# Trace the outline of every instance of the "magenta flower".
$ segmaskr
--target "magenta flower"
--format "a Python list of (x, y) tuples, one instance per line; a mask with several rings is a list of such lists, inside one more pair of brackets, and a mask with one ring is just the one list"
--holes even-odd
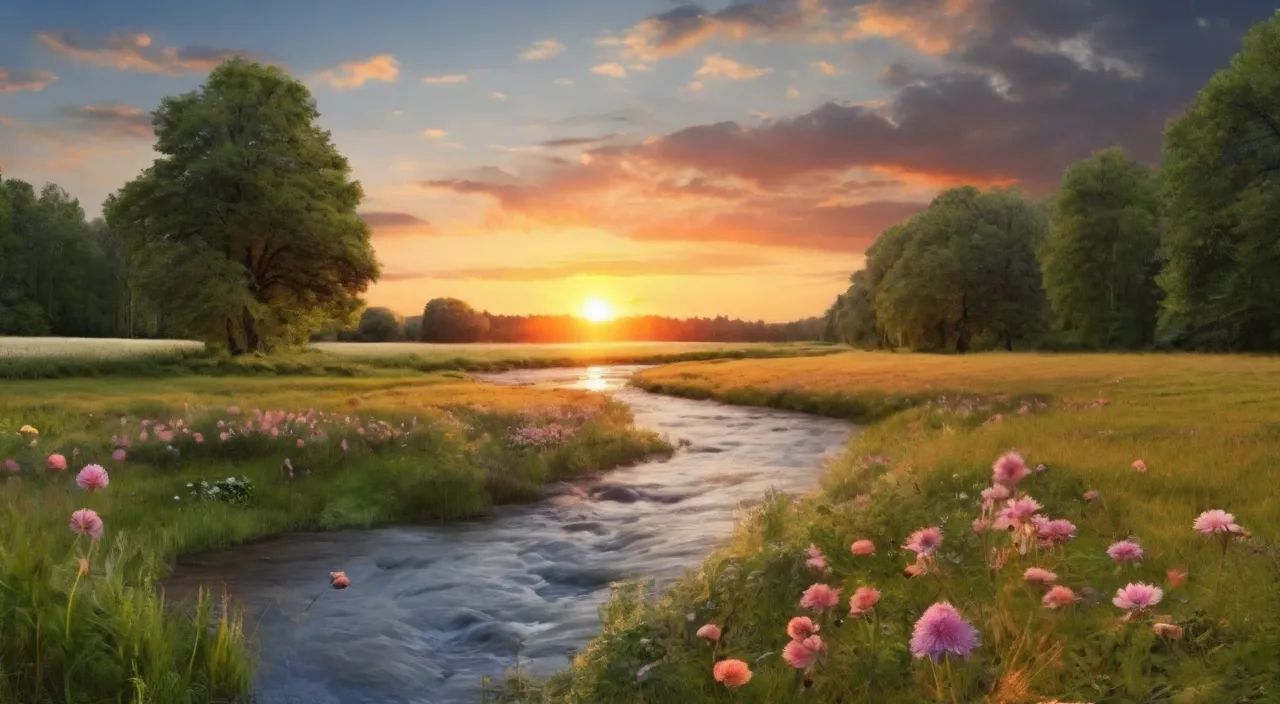
[(126, 460), (127, 454), (124, 448), (118, 448), (113, 451), (112, 455), (112, 459), (117, 462), (122, 462)]
[(820, 626), (812, 621), (809, 617), (793, 617), (789, 622), (786, 630), (791, 639), (796, 640), (803, 640), (816, 633), (820, 630)]
[(1021, 455), (1015, 452), (1010, 452), (999, 457), (993, 465), (993, 481), (997, 484), (1012, 488), (1018, 484), (1028, 473), (1025, 462)]
[(1077, 528), (1071, 521), (1064, 519), (1042, 519), (1036, 521), (1037, 531), (1041, 544), (1046, 546), (1066, 543), (1075, 537)]
[(800, 601), (800, 607), (820, 612), (838, 605), (840, 591), (822, 583), (815, 583), (805, 590)]
[(9, 458), (4, 460), (4, 464), (7, 470), (11, 473), (16, 473), (20, 471), (20, 465), (13, 459)]
[(88, 535), (94, 540), (100, 539), (104, 529), (103, 521), (95, 511), (86, 508), (75, 511), (72, 515), (69, 523), (71, 531), (79, 535)]
[(1194, 529), (1203, 535), (1220, 534), (1237, 534), (1243, 531), (1242, 527), (1235, 523), (1234, 515), (1218, 509), (1212, 509), (1204, 512), (1198, 516), (1193, 525)]
[(999, 530), (1020, 528), (1028, 522), (1032, 520), (1034, 516), (1042, 507), (1037, 501), (1027, 495), (1017, 499), (1012, 499), (1008, 501), (1005, 508), (1001, 509), (994, 523), (994, 527)]
[(109, 485), (109, 477), (107, 472), (102, 466), (95, 464), (91, 464), (84, 467), (78, 474), (76, 478), (76, 484), (86, 491), (93, 492), (104, 489)]
[(792, 640), (784, 648), (782, 655), (786, 662), (794, 668), (803, 670), (812, 667), (819, 657), (826, 652), (827, 648), (820, 635), (813, 635), (801, 640)]
[(1122, 588), (1118, 589), (1112, 603), (1119, 608), (1131, 611), (1139, 611), (1158, 604), (1162, 600), (1163, 592), (1159, 587), (1144, 583), (1131, 583)]
[(64, 471), (67, 467), (67, 461), (64, 455), (57, 453), (55, 453), (48, 456), (46, 463), (47, 468), (53, 471)]
[(850, 615), (861, 615), (871, 611), (880, 599), (880, 594), (877, 589), (870, 587), (859, 587), (850, 598)]
[(1113, 544), (1107, 549), (1107, 553), (1111, 558), (1117, 562), (1136, 562), (1140, 561), (1144, 558), (1145, 554), (1143, 549), (1139, 543), (1133, 540), (1123, 540)]
[(930, 606), (915, 625), (910, 642), (910, 648), (915, 658), (928, 657), (935, 662), (947, 652), (966, 658), (979, 644), (978, 631), (961, 616), (957, 610), (948, 603), (940, 602)]
[(943, 539), (941, 529), (937, 527), (931, 527), (918, 530), (910, 535), (904, 549), (914, 552), (918, 555), (931, 555), (941, 544)]

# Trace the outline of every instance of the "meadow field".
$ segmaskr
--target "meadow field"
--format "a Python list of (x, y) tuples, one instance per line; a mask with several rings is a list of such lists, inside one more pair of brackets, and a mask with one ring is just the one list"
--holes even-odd
[[(471, 381), (459, 372), (353, 379), (208, 377), (62, 379), (0, 382), (0, 473), (4, 478), (0, 518), (0, 702), (240, 702), (250, 686), (254, 650), (234, 609), (218, 608), (208, 595), (192, 606), (167, 605), (157, 584), (178, 556), (287, 532), (447, 520), (481, 515), (495, 504), (536, 500), (546, 483), (669, 453), (672, 446), (652, 432), (635, 429), (627, 407), (587, 392), (487, 386)], [(317, 594), (330, 588), (330, 572), (341, 572), (342, 565), (316, 564)]]
[(774, 702), (810, 699), (827, 702), (982, 702), (1208, 703), (1280, 701), (1280, 492), (1280, 359), (1247, 356), (994, 354), (943, 356), (848, 352), (824, 357), (675, 364), (642, 371), (634, 383), (655, 392), (823, 413), (869, 424), (825, 474), (820, 490), (800, 500), (773, 496), (741, 527), (735, 539), (667, 595), (654, 595), (642, 583), (621, 588), (603, 614), (604, 632), (541, 691), (545, 702)]

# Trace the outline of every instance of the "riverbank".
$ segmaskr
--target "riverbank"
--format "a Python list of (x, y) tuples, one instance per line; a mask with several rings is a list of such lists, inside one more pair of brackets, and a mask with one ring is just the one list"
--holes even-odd
[[(660, 597), (624, 588), (604, 612), (603, 633), (542, 690), (545, 702), (773, 702), (808, 696), (823, 701), (921, 702), (1162, 701), (1178, 702), (1269, 701), (1280, 691), (1280, 670), (1273, 653), (1280, 647), (1280, 565), (1275, 546), (1280, 536), (1280, 438), (1274, 427), (1280, 412), (1280, 359), (1181, 355), (992, 355), (942, 356), (847, 353), (822, 358), (681, 364), (642, 371), (634, 381), (642, 388), (690, 397), (804, 410), (876, 423), (855, 438), (847, 455), (828, 470), (820, 491), (796, 503), (783, 498), (765, 503), (730, 543), (681, 584)], [(1037, 501), (1020, 507), (1060, 522), (1061, 535), (1028, 520), (1029, 542), (987, 523), (1008, 500), (996, 498), (984, 512), (982, 492), (993, 485), (993, 462), (1011, 450), (1023, 456), (1029, 474), (1007, 490)], [(945, 600), (975, 629), (979, 645), (969, 652), (966, 637), (951, 641), (957, 651), (933, 664), (914, 630), (928, 606)], [(712, 662), (722, 658), (741, 660), (753, 673), (747, 684), (732, 690), (714, 679)], [(1229, 511), (1244, 531), (1202, 535), (1191, 524), (1210, 508)], [(821, 624), (821, 643), (789, 645), (788, 621), (806, 614)], [(1139, 582), (1162, 590), (1145, 608), (1117, 590)], [(878, 589), (875, 607), (851, 615), (850, 597), (861, 587)], [(840, 590), (837, 604), (826, 610), (814, 583)], [(719, 627), (718, 642), (696, 636), (704, 623)], [(852, 554), (856, 540), (872, 541), (874, 554)], [(933, 548), (930, 534), (914, 532), (938, 526), (943, 543)], [(1141, 545), (1141, 559), (1122, 543), (1127, 539)], [(1072, 591), (1050, 592), (1046, 579)]]
[(775, 343), (658, 342), (535, 344), (317, 343), (305, 350), (268, 356), (250, 355), (235, 358), (213, 353), (186, 341), (166, 341), (0, 338), (0, 380), (45, 379), (97, 377), (163, 378), (189, 375), (274, 377), (279, 376), (383, 377), (442, 372), (481, 372), (604, 365), (667, 364), (673, 362), (825, 355), (839, 351), (835, 346), (816, 343)]
[[(543, 484), (670, 453), (672, 447), (654, 433), (635, 429), (627, 407), (587, 392), (495, 387), (444, 374), (394, 378), (261, 380), (205, 377), (7, 382), (0, 404), (0, 463), (4, 463), (3, 535), (0, 539), (0, 663), (0, 701), (104, 702), (108, 701), (231, 702), (247, 693), (254, 662), (235, 609), (217, 609), (206, 594), (190, 609), (173, 609), (153, 587), (173, 557), (288, 532), (437, 521), (481, 515), (495, 505), (541, 498)], [(321, 590), (338, 566), (316, 563), (314, 579)]]

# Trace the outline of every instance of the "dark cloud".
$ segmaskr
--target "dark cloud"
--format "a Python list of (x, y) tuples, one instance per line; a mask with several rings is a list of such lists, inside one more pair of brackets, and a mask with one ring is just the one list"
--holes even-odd
[(389, 211), (365, 211), (357, 214), (369, 225), (375, 236), (391, 236), (411, 234), (420, 234), (429, 229), (430, 225), (427, 221), (409, 213)]
[(103, 105), (73, 106), (62, 107), (58, 112), (68, 120), (70, 131), (86, 133), (105, 138), (130, 138), (151, 140), (154, 136), (151, 114), (135, 107), (116, 104)]
[(59, 78), (51, 72), (39, 70), (19, 70), (9, 71), (0, 66), (0, 94), (30, 91), (41, 91), (52, 82)]
[(692, 3), (682, 3), (669, 10), (649, 16), (626, 31), (623, 35), (602, 40), (602, 44), (622, 47), (624, 57), (645, 61), (651, 61), (683, 52), (719, 36), (739, 40), (750, 36), (766, 36), (797, 29), (821, 9), (819, 3), (808, 0), (736, 0), (724, 8), (714, 12)]
[(574, 147), (598, 144), (609, 140), (617, 136), (616, 134), (607, 134), (597, 137), (576, 137), (552, 139), (541, 142), (542, 146), (552, 148)]
[(189, 72), (208, 72), (227, 60), (237, 57), (259, 60), (248, 52), (230, 49), (220, 49), (203, 46), (175, 47), (155, 46), (152, 36), (142, 33), (110, 36), (102, 40), (94, 40), (78, 36), (67, 31), (39, 33), (36, 37), (46, 48), (63, 57), (84, 63), (111, 67), (121, 70), (159, 73), (176, 76)]
[(893, 88), (900, 88), (925, 77), (906, 64), (901, 62), (894, 62), (889, 65), (878, 75), (877, 80), (884, 85)]

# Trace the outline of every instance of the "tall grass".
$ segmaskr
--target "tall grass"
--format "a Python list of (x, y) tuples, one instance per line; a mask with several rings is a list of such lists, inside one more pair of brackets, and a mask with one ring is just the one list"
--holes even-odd
[[(0, 405), (0, 460), (15, 459), (21, 471), (0, 470), (4, 484), (0, 524), (0, 703), (245, 702), (254, 660), (234, 605), (204, 593), (193, 603), (167, 604), (158, 585), (176, 555), (220, 548), (276, 533), (456, 519), (482, 514), (495, 504), (535, 500), (545, 482), (629, 463), (672, 450), (661, 437), (633, 428), (628, 409), (603, 397), (579, 392), (497, 388), (446, 377), (354, 380), (295, 379), (268, 386), (250, 379), (78, 380), (9, 383)], [(85, 506), (99, 512), (106, 526), (101, 541), (74, 535), (67, 525), (72, 512)], [(74, 472), (90, 462), (106, 466), (111, 478), (106, 490), (92, 494), (75, 486)], [(53, 452), (65, 456), (70, 467), (61, 473), (45, 467)], [(332, 565), (315, 565), (317, 585), (324, 585)], [(129, 438), (122, 462), (111, 454)], [(35, 426), (40, 435), (16, 432), (25, 425)], [(222, 500), (240, 490), (245, 500)]]
[[(861, 432), (825, 475), (820, 490), (799, 501), (773, 496), (743, 525), (733, 541), (665, 595), (630, 584), (603, 610), (604, 632), (541, 690), (544, 702), (783, 702), (1052, 702), (1268, 702), (1280, 700), (1280, 549), (1280, 495), (1273, 490), (1280, 478), (1280, 360), (1242, 357), (994, 354), (958, 357), (850, 353), (823, 358), (686, 364), (644, 371), (637, 381), (641, 386), (730, 401), (774, 403), (877, 422)], [(994, 459), (1013, 448), (1044, 468), (1018, 486), (1044, 505), (1043, 514), (1075, 523), (1078, 536), (1062, 547), (1011, 551), (1008, 533), (973, 531)], [(915, 623), (930, 604), (947, 600), (978, 628), (982, 642), (970, 658), (918, 659), (907, 649)], [(796, 670), (781, 658), (789, 619), (807, 612), (798, 604), (803, 591), (816, 581), (843, 589), (840, 607), (820, 619), (828, 652), (808, 673)], [(904, 576), (914, 557), (901, 548), (911, 531), (940, 525), (944, 544), (924, 575)], [(1195, 516), (1212, 507), (1231, 511), (1251, 535), (1222, 542), (1192, 530)], [(1117, 589), (1135, 581), (1161, 586), (1161, 603), (1126, 621), (1112, 599)], [(1064, 610), (1042, 606), (1043, 588), (1022, 579), (1026, 567), (1048, 568), (1080, 598)], [(749, 684), (731, 691), (711, 677), (713, 657), (743, 659), (755, 672)], [(846, 599), (859, 586), (875, 586), (882, 594), (871, 618), (850, 617)], [(1130, 565), (1115, 563), (1105, 551), (1112, 542), (1133, 537), (1146, 548), (1146, 560)], [(693, 634), (705, 622), (724, 628), (716, 649)], [(810, 544), (825, 553), (829, 572), (817, 573), (805, 565)], [(877, 554), (859, 557), (849, 553), (852, 540), (873, 539)], [(1182, 630), (1154, 632), (1157, 621)], [(1087, 490), (1099, 491), (1099, 500), (1085, 501)]]

